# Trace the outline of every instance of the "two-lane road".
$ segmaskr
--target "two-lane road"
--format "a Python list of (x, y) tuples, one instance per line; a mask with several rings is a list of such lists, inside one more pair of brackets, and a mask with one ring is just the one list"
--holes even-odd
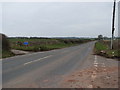
[(33, 88), (38, 87), (36, 88), (43, 87), (58, 87), (60, 80), (66, 75), (67, 75), (73, 71), (80, 68), (84, 66), (85, 65), (83, 65), (89, 55), (93, 53), (92, 52), (94, 45), (95, 42), (90, 42), (76, 46), (67, 48), (54, 50), (50, 51), (40, 52), (24, 55), (18, 56), (13, 57), (2, 60), (2, 62), (3, 68), (2, 66), (3, 74), (3, 88), (16, 88), (14, 87), (21, 88), (19, 87), (26, 88), (24, 87), (31, 88), (29, 87)]

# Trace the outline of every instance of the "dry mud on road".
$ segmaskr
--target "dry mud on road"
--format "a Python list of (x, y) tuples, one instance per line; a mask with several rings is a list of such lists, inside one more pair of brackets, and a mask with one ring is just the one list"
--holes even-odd
[(12, 49), (11, 52), (12, 52), (16, 55), (21, 55), (30, 53), (31, 52), (20, 50), (16, 50)]
[(118, 61), (111, 59), (104, 58), (99, 56), (93, 55), (92, 57), (94, 57), (94, 60), (92, 60), (91, 56), (88, 58), (89, 60), (93, 61), (93, 65), (91, 65), (89, 63), (86, 64), (89, 64), (89, 65), (87, 65), (88, 67), (83, 68), (85, 69), (79, 70), (78, 70), (72, 73), (72, 74), (65, 77), (64, 78), (62, 82), (61, 83), (61, 87), (66, 88), (118, 88), (118, 79), (120, 79), (120, 77), (118, 75)]

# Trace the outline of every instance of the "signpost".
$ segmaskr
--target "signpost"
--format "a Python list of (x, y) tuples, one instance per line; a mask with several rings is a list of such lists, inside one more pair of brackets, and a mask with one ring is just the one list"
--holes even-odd
[(25, 45), (26, 45), (30, 44), (27, 42), (22, 43)]
[(113, 41), (115, 28), (114, 25), (115, 27), (115, 10), (116, 4), (116, 0), (114, 0), (113, 13), (112, 26), (112, 32), (111, 45), (111, 49), (113, 49)]

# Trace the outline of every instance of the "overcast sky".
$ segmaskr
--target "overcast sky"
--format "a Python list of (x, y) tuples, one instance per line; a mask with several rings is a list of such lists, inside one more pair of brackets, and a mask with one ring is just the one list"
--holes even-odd
[[(104, 35), (105, 36), (111, 36), (111, 29), (112, 11), (113, 3), (111, 2), (86, 2), (85, 3), (81, 2), (43, 2), (45, 3), (40, 2), (36, 3), (31, 2), (24, 3), (26, 2), (22, 3), (2, 3), (2, 6), (0, 3), (0, 11), (2, 11), (2, 14), (0, 12), (0, 16), (2, 15), (2, 22), (1, 21), (0, 24), (2, 23), (2, 32), (8, 36), (30, 36), (49, 37), (59, 37), (63, 36), (68, 37), (96, 37), (100, 34)], [(116, 29), (115, 35), (117, 36), (118, 32)]]

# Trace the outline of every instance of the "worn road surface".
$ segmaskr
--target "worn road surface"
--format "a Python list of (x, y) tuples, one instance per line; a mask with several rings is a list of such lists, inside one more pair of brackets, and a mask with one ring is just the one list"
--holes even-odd
[[(117, 69), (117, 67), (118, 61), (112, 60), (107, 60), (106, 62), (106, 59), (93, 55), (93, 50), (95, 42), (88, 42), (90, 43), (80, 44), (82, 45), (67, 48), (54, 50), (50, 51), (40, 52), (17, 56), (9, 58), (2, 60), (2, 65), (3, 65), (2, 69), (3, 71), (2, 75), (3, 83), (3, 88), (54, 88), (67, 87), (71, 87), (71, 83), (68, 83), (67, 80), (69, 81), (69, 79), (74, 78), (70, 76), (74, 74), (79, 74), (76, 72), (87, 70), (91, 68), (91, 72), (94, 71), (95, 64), (97, 64), (99, 67), (99, 61), (103, 68), (104, 67), (109, 67)], [(87, 76), (80, 78), (81, 77), (80, 75), (78, 79), (78, 76), (77, 78), (75, 77), (74, 79), (86, 81), (87, 82), (83, 83), (87, 85), (82, 88), (92, 88), (93, 86), (93, 85), (89, 83), (91, 79), (90, 78), (92, 77)], [(81, 86), (77, 87), (75, 82), (74, 85), (72, 81), (73, 88), (75, 87), (80, 88), (80, 87)], [(98, 76), (94, 76), (95, 73), (96, 75), (96, 72), (94, 72), (92, 78), (96, 78)], [(115, 71), (116, 71), (115, 75), (116, 79), (118, 78), (116, 69)], [(85, 79), (85, 77), (90, 79), (88, 83)], [(114, 86), (114, 87), (118, 87), (117, 84), (117, 79)], [(97, 83), (99, 84), (100, 83), (101, 85), (101, 82)], [(105, 73), (104, 77), (106, 75)], [(91, 75), (93, 74), (88, 74)], [(83, 84), (78, 84), (81, 85)]]

